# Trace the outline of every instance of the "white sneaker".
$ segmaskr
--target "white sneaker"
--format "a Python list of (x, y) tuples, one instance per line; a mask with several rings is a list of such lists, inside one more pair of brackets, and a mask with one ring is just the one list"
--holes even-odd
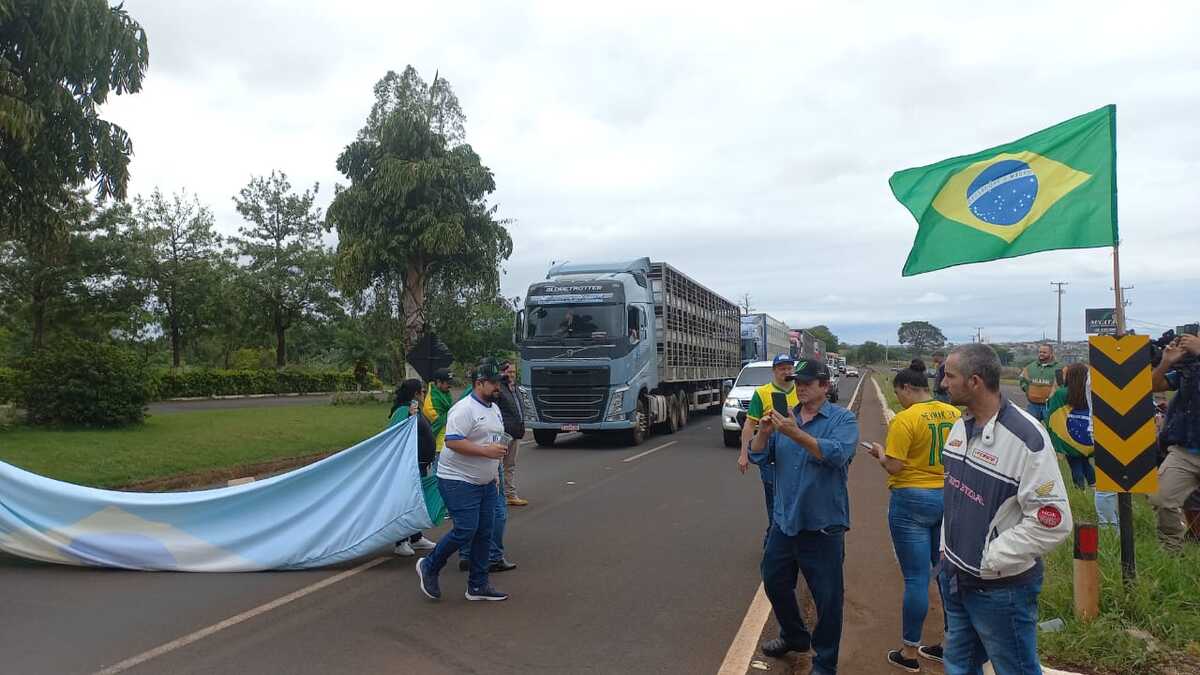
[(395, 555), (406, 557), (411, 557), (415, 555), (414, 549), (406, 539), (396, 544), (394, 550)]
[(411, 542), (411, 549), (417, 551), (432, 550), (436, 548), (437, 543), (423, 536), (417, 542)]

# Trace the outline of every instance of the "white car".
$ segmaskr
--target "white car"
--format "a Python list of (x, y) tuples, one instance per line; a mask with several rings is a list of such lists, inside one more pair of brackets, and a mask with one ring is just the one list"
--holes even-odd
[(846, 378), (856, 378), (860, 377), (860, 373), (857, 369), (852, 367), (848, 367), (845, 372)]
[(721, 417), (724, 444), (728, 447), (735, 448), (739, 446), (742, 426), (745, 420), (745, 414), (755, 390), (758, 387), (771, 381), (773, 377), (772, 361), (755, 361), (746, 364), (742, 369), (723, 403)]

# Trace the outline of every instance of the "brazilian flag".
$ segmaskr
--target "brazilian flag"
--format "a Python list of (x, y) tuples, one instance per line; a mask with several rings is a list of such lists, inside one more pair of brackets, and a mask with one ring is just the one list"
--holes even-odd
[(1067, 456), (1077, 456), (1090, 457), (1094, 450), (1090, 412), (1087, 408), (1075, 409), (1067, 402), (1067, 389), (1061, 386), (1049, 400), (1046, 407), (1047, 417), (1045, 425), (1054, 447), (1056, 451)]
[(918, 231), (903, 270), (904, 277), (963, 264), (1015, 257), (1045, 250), (1113, 246), (1118, 239), (1116, 214), (1115, 105), (1108, 105), (1008, 144), (930, 165), (899, 171), (890, 178), (892, 193), (918, 221)]

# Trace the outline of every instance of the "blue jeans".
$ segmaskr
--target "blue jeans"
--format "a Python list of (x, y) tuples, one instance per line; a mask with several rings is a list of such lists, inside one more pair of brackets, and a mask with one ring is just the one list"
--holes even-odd
[(940, 531), (943, 514), (943, 491), (939, 489), (909, 488), (896, 488), (891, 491), (888, 522), (895, 551), (904, 579), (904, 589), (902, 611), (902, 642), (910, 647), (920, 645), (923, 626), (929, 609), (929, 585), (933, 570), (940, 558)]
[(1037, 634), (1038, 598), (1042, 579), (1026, 583), (984, 588), (964, 587), (952, 578), (958, 574), (946, 562), (939, 578), (948, 626), (943, 643), (945, 675), (981, 675), (983, 663), (990, 659), (996, 672), (1005, 675), (1038, 675), (1042, 673), (1037, 654)]
[(468, 585), (469, 590), (484, 589), (488, 584), (487, 544), (491, 540), (494, 521), (495, 503), (498, 499), (496, 481), (480, 486), (463, 481), (438, 478), (438, 486), (450, 516), (453, 520), (453, 529), (446, 535), (442, 537), (434, 549), (426, 558), (426, 569), (436, 576), (445, 565), (452, 554), (468, 543), (474, 544), (474, 554), (470, 558)]
[[(813, 663), (813, 673), (820, 675), (836, 674), (843, 617), (844, 584), (843, 580), (844, 546), (844, 532), (805, 531), (793, 536), (786, 535), (776, 526), (771, 527), (763, 555), (761, 571), (765, 591), (781, 629), (780, 637), (789, 644), (802, 646), (811, 643), (816, 653)], [(818, 621), (811, 635), (804, 624), (795, 591), (798, 580), (798, 572), (802, 572), (815, 602)]]
[(1104, 526), (1115, 526), (1119, 525), (1117, 493), (1096, 490), (1094, 497), (1094, 501), (1098, 517), (1099, 525)]
[(1071, 472), (1073, 484), (1078, 488), (1084, 488), (1088, 486), (1094, 486), (1096, 481), (1095, 472), (1089, 458), (1078, 455), (1067, 455), (1066, 459)]
[(1026, 410), (1038, 420), (1044, 422), (1046, 415), (1046, 406), (1043, 404), (1028, 402)]
[[(503, 498), (504, 488), (503, 468), (501, 465), (498, 476), (498, 489), (500, 497), (496, 501), (493, 528), (489, 546), (489, 553), (488, 558), (489, 562), (498, 562), (504, 559), (504, 547), (503, 540), (507, 522), (507, 500)], [(459, 554), (462, 559), (470, 559), (472, 543), (468, 542), (459, 549)]]
[(773, 477), (769, 480), (764, 476), (762, 481), (764, 493), (767, 517), (767, 523), (766, 534), (764, 537), (764, 547), (767, 539), (770, 533), (773, 519), (774, 482)]

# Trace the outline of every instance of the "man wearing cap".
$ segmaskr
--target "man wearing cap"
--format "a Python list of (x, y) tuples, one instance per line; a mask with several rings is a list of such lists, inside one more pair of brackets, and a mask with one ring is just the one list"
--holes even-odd
[[(772, 371), (773, 380), (757, 388), (753, 394), (746, 415), (746, 421), (742, 429), (738, 468), (744, 475), (751, 461), (749, 446), (761, 419), (773, 409), (772, 394), (778, 392), (785, 394), (790, 408), (797, 405), (796, 389), (791, 379), (794, 367), (794, 359), (788, 354), (782, 353), (774, 357)], [(770, 529), (773, 505), (774, 485), (774, 466), (764, 461), (766, 455), (756, 455), (754, 463), (758, 465), (763, 486), (768, 522), (768, 534)]]
[(471, 546), (468, 583), (465, 597), (469, 600), (499, 601), (508, 599), (508, 595), (494, 589), (489, 582), (489, 553), (499, 493), (497, 483), (500, 461), (507, 452), (502, 416), (497, 404), (501, 379), (499, 371), (493, 366), (481, 366), (474, 372), (472, 394), (453, 405), (447, 416), (445, 446), (436, 471), (440, 491), (453, 522), (453, 529), (439, 541), (435, 549), (416, 564), (421, 591), (432, 600), (441, 597), (438, 575), (452, 554), (469, 542)]
[(444, 446), (447, 415), (454, 402), (451, 392), (453, 381), (452, 373), (446, 368), (435, 370), (432, 379), (432, 385), (424, 399), (422, 406), (422, 413), (429, 422), (435, 436), (436, 452), (440, 453)]
[[(763, 653), (772, 657), (815, 649), (812, 672), (816, 675), (835, 675), (837, 669), (843, 610), (844, 533), (849, 529), (848, 469), (859, 437), (855, 414), (826, 400), (831, 376), (823, 361), (803, 359), (794, 365), (795, 394), (799, 404), (789, 411), (772, 410), (761, 419), (749, 450), (764, 454), (774, 463), (775, 485), (772, 524), (763, 553), (761, 572), (765, 591), (780, 626), (780, 637), (761, 644)], [(799, 571), (803, 574), (816, 606), (817, 622), (811, 634), (803, 622), (795, 592)]]

